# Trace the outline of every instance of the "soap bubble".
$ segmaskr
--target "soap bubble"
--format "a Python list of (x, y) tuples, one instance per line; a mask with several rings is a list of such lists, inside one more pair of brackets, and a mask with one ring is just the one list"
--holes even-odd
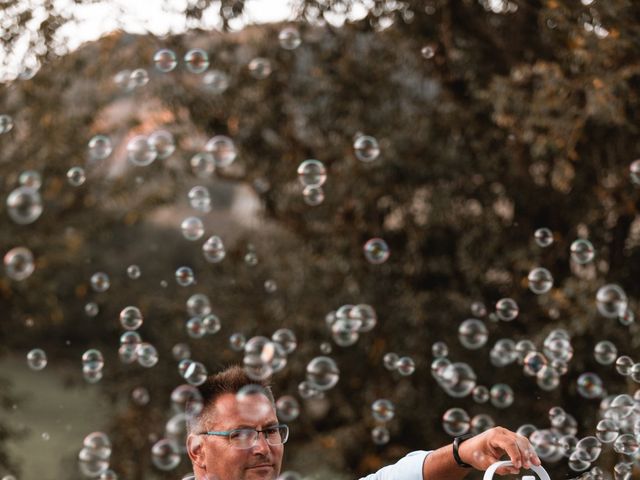
[[(630, 173), (630, 177), (632, 182), (635, 186), (640, 186), (640, 159), (633, 161), (630, 165), (629, 169)], [(0, 133), (4, 133), (2, 131), (1, 123), (3, 122), (0, 122)]]
[(564, 422), (566, 418), (566, 413), (563, 408), (556, 406), (550, 409), (548, 413), (549, 419), (552, 426), (556, 428), (560, 427)]
[(236, 399), (238, 407), (238, 411), (242, 419), (251, 422), (259, 420), (272, 411), (272, 405), (267, 392), (261, 385), (255, 384), (250, 384), (242, 387), (236, 394)]
[(45, 368), (48, 362), (46, 354), (43, 349), (36, 348), (28, 352), (27, 357), (27, 363), (30, 369), (37, 371), (41, 370)]
[(184, 371), (183, 377), (190, 385), (197, 386), (202, 385), (206, 381), (208, 374), (207, 368), (200, 362), (192, 361), (188, 364), (188, 368)]
[(503, 367), (512, 363), (517, 360), (518, 356), (516, 349), (516, 345), (514, 341), (510, 339), (499, 339), (489, 353), (491, 362), (494, 366)]
[(426, 59), (432, 59), (435, 55), (435, 53), (436, 49), (434, 45), (429, 44), (424, 46), (423, 46), (421, 50), (421, 55)]
[(328, 390), (334, 387), (338, 382), (340, 373), (335, 361), (332, 358), (324, 356), (318, 356), (313, 359), (307, 364), (306, 371), (306, 378), (312, 387), (320, 391)]
[(78, 187), (84, 184), (86, 180), (86, 176), (84, 168), (75, 166), (77, 167), (70, 167), (66, 174), (67, 180), (70, 185), (74, 187)]
[(144, 406), (148, 404), (150, 400), (150, 396), (148, 390), (143, 387), (137, 387), (132, 391), (131, 396), (132, 400), (136, 405), (140, 406)]
[(237, 155), (236, 148), (231, 138), (223, 135), (218, 135), (211, 138), (205, 145), (205, 150), (211, 154), (213, 158), (216, 167), (226, 167), (232, 164)]
[(477, 385), (472, 391), (472, 397), (475, 402), (480, 404), (485, 403), (489, 400), (490, 396), (489, 389), (485, 386), (481, 385)]
[(91, 286), (94, 291), (100, 293), (107, 291), (110, 287), (110, 278), (106, 273), (102, 272), (96, 272), (91, 276), (90, 281)]
[(636, 363), (631, 367), (630, 372), (630, 376), (633, 381), (637, 383), (640, 383), (640, 363)]
[(190, 241), (195, 241), (199, 239), (203, 236), (204, 232), (204, 227), (203, 223), (201, 219), (197, 217), (186, 217), (181, 223), (181, 228), (182, 234), (184, 238)]
[(276, 402), (277, 415), (279, 419), (284, 422), (289, 422), (293, 421), (298, 418), (300, 411), (299, 403), (294, 397), (289, 395), (286, 395), (279, 398)]
[(630, 375), (630, 370), (634, 363), (630, 357), (624, 355), (617, 358), (615, 366), (617, 371), (620, 375), (626, 376)]
[(603, 386), (601, 378), (595, 373), (586, 372), (580, 375), (577, 381), (577, 389), (579, 394), (583, 397), (588, 399), (592, 399), (601, 397), (603, 393)]
[(557, 435), (550, 430), (534, 430), (529, 436), (530, 441), (535, 450), (536, 454), (542, 459), (552, 458), (556, 454), (557, 448)]
[(98, 478), (98, 480), (118, 480), (118, 476), (113, 470), (109, 469), (108, 469), (103, 472), (102, 472)]
[(128, 306), (123, 309), (120, 313), (120, 322), (123, 328), (127, 330), (136, 330), (142, 325), (143, 321), (143, 317), (141, 311), (137, 307), (133, 306)]
[(158, 153), (155, 149), (149, 142), (147, 137), (143, 135), (137, 135), (129, 140), (127, 144), (127, 159), (133, 164), (137, 166), (147, 166), (154, 162), (158, 155)]
[(130, 73), (128, 85), (127, 85), (129, 89), (139, 88), (145, 86), (149, 81), (149, 77), (148, 73), (145, 69), (139, 68), (134, 70)]
[(537, 245), (544, 248), (549, 246), (554, 242), (553, 234), (550, 229), (546, 228), (540, 228), (535, 231), (534, 236), (535, 241)]
[(211, 199), (209, 191), (206, 187), (202, 186), (196, 186), (191, 188), (188, 194), (189, 203), (192, 208), (199, 211), (203, 213), (208, 213), (211, 209)]
[(637, 438), (632, 434), (627, 433), (621, 435), (617, 437), (613, 444), (614, 451), (621, 454), (629, 456), (634, 456), (638, 451), (640, 447)]
[(356, 139), (353, 146), (355, 154), (358, 159), (363, 162), (371, 162), (377, 159), (380, 153), (380, 150), (378, 142), (374, 137), (363, 135), (359, 135)]
[(217, 236), (212, 236), (204, 243), (202, 248), (205, 259), (210, 263), (219, 263), (225, 258), (226, 254), (225, 248), (223, 242), (221, 238)]
[(269, 279), (264, 282), (264, 286), (265, 292), (269, 293), (271, 294), (276, 292), (277, 290), (277, 284), (273, 279)]
[(139, 266), (137, 265), (131, 265), (127, 267), (127, 274), (130, 279), (136, 279), (140, 278), (141, 274), (141, 270)]
[(299, 165), (297, 171), (299, 180), (303, 186), (313, 186), (318, 187), (323, 185), (326, 181), (327, 175), (325, 167), (323, 163), (314, 159), (309, 159), (304, 161)]
[(552, 288), (553, 284), (553, 278), (549, 270), (539, 267), (541, 268), (536, 268), (530, 271), (528, 275), (528, 282), (529, 288), (533, 293), (538, 294), (543, 294), (548, 292)]
[(495, 426), (495, 422), (491, 416), (487, 414), (479, 414), (471, 418), (470, 427), (470, 433), (476, 435), (492, 428)]
[(256, 252), (250, 249), (245, 255), (244, 257), (244, 261), (247, 265), (252, 267), (258, 264), (258, 258)]
[(297, 340), (295, 335), (293, 331), (287, 328), (282, 328), (273, 333), (272, 340), (282, 346), (284, 351), (287, 355), (293, 353), (297, 346)]
[(203, 399), (201, 394), (197, 388), (191, 385), (184, 384), (177, 387), (172, 391), (171, 396), (172, 409), (178, 413), (184, 413), (188, 415), (197, 415), (203, 410)]
[(249, 72), (254, 78), (259, 79), (265, 79), (271, 74), (272, 70), (271, 62), (265, 58), (258, 57), (253, 59), (249, 62), (248, 67)]
[(500, 320), (507, 321), (512, 321), (518, 316), (519, 310), (517, 303), (513, 299), (509, 298), (501, 298), (496, 304), (496, 313)]
[(176, 444), (168, 439), (161, 439), (153, 445), (151, 452), (151, 457), (153, 465), (160, 470), (167, 471), (175, 469), (180, 464), (180, 451)]
[(631, 309), (627, 308), (624, 313), (620, 316), (619, 315), (618, 319), (621, 325), (625, 326), (629, 326), (635, 322), (635, 315)]
[(576, 451), (582, 451), (583, 453), (582, 458), (590, 463), (595, 461), (599, 456), (602, 450), (602, 444), (596, 437), (592, 436), (587, 436), (578, 441), (576, 447)]
[(585, 456), (584, 451), (576, 449), (570, 456), (568, 463), (570, 469), (577, 472), (586, 470), (591, 466), (590, 462), (584, 458)]
[(613, 343), (609, 341), (605, 340), (598, 342), (594, 348), (594, 356), (597, 362), (603, 365), (609, 365), (615, 362), (617, 355), (617, 348)]
[(82, 354), (82, 359), (83, 369), (86, 369), (88, 371), (98, 371), (103, 369), (104, 365), (104, 359), (102, 354), (99, 350), (95, 349), (89, 349)]
[(148, 143), (151, 149), (157, 153), (157, 159), (167, 159), (175, 150), (175, 143), (173, 135), (169, 131), (163, 130), (157, 130), (150, 134), (148, 138)]
[(221, 324), (220, 320), (216, 315), (212, 314), (208, 314), (202, 318), (202, 324), (204, 328), (206, 333), (212, 335), (217, 333), (221, 328)]
[(396, 369), (400, 375), (405, 376), (412, 375), (415, 370), (415, 363), (412, 358), (407, 356), (403, 356), (398, 359), (396, 363)]
[(205, 73), (202, 80), (203, 85), (211, 92), (216, 95), (218, 95), (224, 92), (228, 89), (230, 83), (229, 76), (225, 72), (218, 70), (214, 69)]
[(431, 352), (432, 350), (432, 356), (435, 358), (440, 358), (447, 357), (449, 353), (447, 343), (440, 341), (433, 343), (432, 347)]
[(595, 255), (595, 251), (593, 246), (589, 240), (583, 239), (578, 239), (573, 242), (570, 247), (571, 259), (578, 264), (584, 264), (588, 263), (592, 261)]
[(18, 178), (19, 185), (30, 188), (35, 190), (39, 190), (42, 184), (42, 178), (39, 172), (31, 170), (28, 170), (21, 173)]
[(305, 399), (318, 398), (322, 398), (323, 393), (318, 390), (311, 385), (308, 381), (304, 381), (299, 383), (298, 388), (298, 392), (301, 398)]
[(301, 43), (301, 37), (299, 32), (297, 28), (291, 27), (284, 27), (279, 33), (278, 38), (281, 48), (288, 50), (293, 50), (297, 48)]
[(16, 224), (24, 225), (32, 223), (38, 219), (42, 213), (43, 209), (42, 200), (40, 195), (37, 190), (27, 187), (18, 187), (9, 194), (6, 203), (9, 216)]
[(189, 359), (191, 356), (191, 351), (189, 345), (185, 343), (176, 343), (172, 348), (172, 354), (174, 359), (179, 361), (185, 359)]
[(488, 331), (485, 325), (482, 321), (475, 319), (467, 319), (461, 323), (458, 329), (458, 337), (461, 344), (468, 349), (478, 349), (485, 345), (488, 339)]
[(89, 302), (85, 305), (84, 310), (86, 315), (90, 317), (94, 317), (99, 313), (99, 309), (98, 305), (94, 302)]
[(387, 370), (392, 371), (396, 370), (397, 363), (399, 359), (399, 356), (395, 353), (391, 352), (387, 352), (383, 357), (383, 363), (384, 365)]
[(32, 253), (27, 247), (15, 247), (7, 252), (4, 257), (4, 261), (5, 271), (8, 277), (17, 281), (22, 281), (28, 278), (34, 272), (35, 268), (34, 258)]
[(515, 347), (518, 363), (522, 365), (524, 364), (524, 361), (528, 353), (535, 352), (536, 348), (534, 343), (528, 339), (524, 339), (517, 342)]
[(443, 414), (442, 421), (442, 426), (446, 433), (453, 437), (463, 435), (469, 431), (470, 425), (470, 418), (466, 411), (460, 408), (450, 408)]
[(201, 178), (210, 178), (215, 171), (215, 162), (214, 158), (212, 154), (208, 152), (198, 152), (191, 158), (190, 163), (193, 173), (197, 176)]
[(201, 317), (197, 316), (191, 318), (187, 321), (185, 325), (187, 333), (191, 338), (201, 338), (207, 333)]
[(388, 245), (383, 239), (379, 238), (373, 238), (364, 243), (363, 249), (365, 257), (369, 263), (375, 264), (379, 264), (383, 263), (387, 261), (390, 255), (390, 251)]
[(322, 187), (310, 186), (306, 186), (303, 190), (303, 199), (306, 204), (310, 206), (317, 206), (323, 203), (325, 198), (324, 191)]
[(332, 347), (330, 343), (328, 342), (322, 342), (320, 345), (320, 350), (322, 354), (328, 355), (332, 353)]
[(388, 429), (384, 426), (377, 426), (372, 429), (371, 434), (372, 440), (374, 444), (379, 445), (384, 445), (388, 443), (390, 439), (390, 434)]
[(394, 418), (395, 413), (395, 409), (394, 405), (390, 400), (384, 399), (379, 399), (374, 401), (371, 407), (373, 416), (376, 421), (383, 422), (387, 422)]
[(184, 60), (187, 68), (190, 72), (198, 74), (202, 73), (208, 69), (209, 65), (209, 56), (205, 50), (198, 48), (189, 50), (185, 55)]
[(467, 396), (472, 392), (476, 385), (476, 375), (472, 368), (466, 363), (457, 362), (447, 365), (443, 370), (441, 375), (438, 380), (448, 395), (457, 398), (461, 398)]
[(166, 73), (171, 71), (175, 69), (177, 65), (177, 61), (176, 54), (172, 50), (166, 49), (160, 49), (154, 54), (153, 61), (157, 70), (161, 72)]
[(0, 115), (0, 134), (4, 134), (7, 133), (12, 130), (12, 129), (14, 125), (13, 118), (9, 115), (5, 114), (1, 114), (3, 115)]
[(195, 277), (192, 269), (186, 266), (182, 266), (177, 269), (175, 273), (176, 282), (181, 286), (184, 287), (194, 284)]
[(550, 391), (558, 387), (560, 381), (560, 377), (557, 371), (550, 366), (545, 364), (536, 372), (536, 382), (538, 386), (542, 389), (546, 391)]
[(89, 140), (88, 146), (88, 150), (90, 158), (97, 161), (106, 159), (113, 151), (113, 147), (110, 138), (104, 135), (96, 135)]
[(78, 462), (79, 468), (82, 474), (88, 477), (96, 477), (107, 470), (109, 466), (109, 455), (104, 455), (102, 451), (86, 447), (83, 447), (78, 454)]
[(619, 286), (615, 284), (608, 284), (598, 289), (596, 297), (597, 307), (600, 314), (607, 318), (616, 318), (624, 314), (627, 309), (628, 302), (627, 297), (623, 289)]
[(150, 368), (157, 364), (159, 358), (157, 351), (155, 347), (149, 343), (145, 342), (142, 342), (137, 345), (136, 351), (138, 364), (146, 368)]
[(514, 400), (514, 395), (513, 391), (509, 385), (499, 383), (492, 386), (490, 392), (490, 396), (491, 402), (495, 407), (503, 409), (508, 407), (512, 405)]
[(481, 318), (485, 316), (486, 316), (487, 312), (486, 306), (481, 302), (472, 302), (470, 310), (471, 310), (471, 314), (475, 317)]
[(233, 333), (229, 338), (229, 344), (231, 349), (235, 351), (241, 351), (243, 350), (246, 343), (246, 339), (244, 335), (241, 333)]
[(596, 429), (596, 435), (599, 440), (603, 443), (612, 443), (619, 436), (620, 432), (620, 427), (617, 421), (612, 419), (603, 419), (598, 422)]

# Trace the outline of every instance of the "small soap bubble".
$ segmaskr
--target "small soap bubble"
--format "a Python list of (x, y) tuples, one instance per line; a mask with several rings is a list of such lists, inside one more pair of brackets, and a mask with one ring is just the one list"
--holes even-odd
[(580, 375), (577, 381), (577, 389), (579, 394), (583, 397), (589, 399), (600, 398), (603, 393), (603, 383), (601, 379), (596, 373), (587, 372)]
[(272, 406), (269, 395), (261, 385), (255, 384), (244, 385), (237, 393), (236, 397), (238, 412), (243, 420), (251, 422), (262, 418), (272, 410)]
[(127, 144), (127, 159), (133, 164), (137, 166), (147, 166), (154, 162), (158, 156), (158, 153), (150, 143), (148, 137), (143, 135), (137, 135), (129, 140)]
[(281, 48), (288, 50), (294, 50), (299, 47), (302, 41), (300, 34), (297, 28), (291, 27), (285, 27), (279, 32), (278, 39)]
[(371, 406), (373, 417), (376, 421), (381, 422), (387, 422), (393, 419), (395, 412), (395, 408), (394, 403), (387, 399), (379, 399), (374, 401)]
[(496, 304), (496, 313), (501, 321), (512, 321), (517, 317), (519, 312), (519, 308), (517, 304), (514, 299), (508, 298), (501, 298)]
[(379, 157), (380, 149), (378, 142), (374, 137), (363, 135), (359, 135), (356, 139), (353, 146), (356, 157), (361, 161), (366, 163), (374, 161)]
[(149, 77), (148, 73), (145, 69), (139, 68), (131, 71), (128, 84), (128, 88), (131, 89), (139, 88), (145, 86), (149, 81)]
[(181, 228), (182, 234), (184, 238), (190, 241), (195, 241), (200, 239), (204, 234), (204, 227), (203, 223), (201, 219), (197, 217), (186, 217), (181, 223)]
[(628, 356), (622, 356), (618, 357), (615, 364), (616, 370), (620, 375), (626, 376), (630, 375), (630, 371), (632, 366), (634, 365), (634, 361)]
[(35, 264), (32, 252), (27, 247), (15, 247), (7, 252), (4, 257), (4, 263), (5, 271), (8, 277), (16, 281), (22, 281), (28, 278), (35, 271)]
[(152, 446), (151, 453), (151, 459), (154, 466), (160, 470), (165, 471), (173, 470), (179, 465), (181, 457), (180, 456), (180, 451), (177, 445), (172, 441), (168, 439), (161, 439)]
[(550, 229), (546, 228), (540, 228), (535, 231), (534, 235), (534, 239), (537, 245), (543, 248), (545, 248), (549, 246), (553, 243), (554, 239), (553, 234)]
[(231, 349), (235, 351), (241, 351), (243, 350), (246, 343), (246, 337), (241, 333), (233, 333), (229, 338), (229, 344)]
[(134, 264), (127, 267), (127, 276), (131, 279), (135, 279), (133, 280), (140, 278), (141, 274), (141, 270), (139, 266)]
[(594, 259), (595, 251), (593, 246), (589, 240), (583, 239), (578, 239), (573, 242), (570, 247), (571, 258), (575, 263), (580, 264), (585, 264), (590, 262)]
[(446, 343), (441, 341), (437, 341), (439, 342), (435, 342), (432, 346), (432, 356), (435, 358), (440, 358), (447, 357), (449, 352), (448, 347)]
[(482, 385), (477, 385), (472, 391), (472, 397), (475, 402), (481, 404), (486, 403), (490, 397), (490, 393), (488, 388)]
[(566, 413), (564, 409), (557, 406), (555, 406), (549, 409), (548, 416), (552, 427), (558, 428), (562, 426), (566, 419)]
[(89, 349), (82, 354), (82, 360), (83, 370), (91, 372), (99, 371), (103, 369), (104, 365), (104, 359), (102, 354), (99, 350), (95, 349)]
[(45, 368), (48, 362), (46, 354), (44, 350), (37, 348), (28, 352), (27, 357), (27, 363), (30, 369), (37, 371), (41, 370)]
[(145, 342), (142, 342), (137, 345), (136, 350), (137, 360), (138, 364), (146, 368), (150, 368), (157, 364), (158, 360), (159, 360), (158, 353), (155, 347), (149, 343)]
[(300, 411), (300, 407), (298, 401), (294, 397), (289, 395), (286, 395), (279, 398), (276, 402), (277, 415), (279, 419), (284, 422), (289, 422), (293, 421), (298, 418)]
[(499, 383), (494, 385), (490, 390), (490, 398), (492, 405), (498, 408), (503, 409), (508, 407), (512, 405), (514, 400), (514, 393), (509, 385)]
[(190, 163), (192, 171), (197, 177), (202, 178), (210, 178), (215, 171), (215, 163), (214, 158), (212, 154), (208, 152), (198, 152), (191, 158)]
[(387, 261), (390, 255), (390, 250), (387, 244), (383, 239), (379, 238), (372, 238), (365, 243), (363, 247), (364, 255), (368, 262), (374, 264), (381, 264)]
[(620, 286), (615, 284), (607, 284), (597, 290), (596, 299), (597, 308), (600, 314), (607, 318), (617, 318), (623, 315), (627, 309), (628, 302), (626, 294)]
[(245, 254), (244, 259), (245, 264), (252, 267), (258, 264), (258, 258), (256, 252), (252, 250), (250, 250)]
[(209, 91), (216, 95), (223, 93), (228, 89), (230, 82), (229, 76), (225, 72), (218, 70), (212, 70), (207, 72), (203, 75), (202, 82), (205, 88)]
[(428, 45), (423, 46), (421, 50), (421, 54), (424, 58), (429, 60), (433, 58), (434, 57), (436, 52), (436, 48), (435, 46), (431, 44), (426, 44)]
[(264, 286), (265, 292), (269, 293), (270, 294), (275, 293), (277, 290), (277, 284), (274, 280), (270, 279), (264, 282)]
[(637, 438), (632, 434), (626, 433), (619, 436), (616, 439), (613, 444), (613, 448), (615, 452), (628, 456), (634, 456), (638, 451), (640, 447)]
[(624, 313), (620, 316), (618, 318), (620, 324), (624, 326), (629, 326), (635, 322), (635, 315), (631, 309), (627, 308)]
[(303, 190), (303, 199), (306, 204), (310, 206), (317, 206), (323, 203), (325, 198), (324, 191), (322, 187), (310, 186), (306, 186)]
[(465, 348), (475, 350), (473, 349), (478, 349), (485, 345), (488, 339), (488, 332), (487, 328), (483, 322), (477, 319), (467, 319), (461, 323), (458, 329), (458, 338), (460, 342)]
[(543, 294), (548, 292), (552, 288), (553, 284), (553, 278), (551, 274), (547, 269), (539, 267), (539, 268), (532, 269), (528, 275), (528, 282), (529, 288), (533, 293), (538, 294)]
[(185, 343), (176, 343), (172, 348), (172, 354), (174, 359), (178, 361), (185, 359), (189, 359), (191, 356), (191, 351), (189, 345)]
[(75, 166), (77, 167), (70, 167), (66, 174), (67, 180), (70, 185), (74, 187), (78, 187), (84, 184), (86, 180), (86, 175), (84, 169), (81, 167)]
[(106, 273), (102, 272), (96, 272), (91, 276), (90, 280), (90, 284), (93, 290), (99, 293), (106, 292), (110, 287), (110, 278)]
[(193, 73), (200, 74), (207, 70), (209, 66), (209, 57), (206, 51), (199, 48), (195, 48), (190, 50), (185, 54), (184, 61), (188, 70)]
[(140, 406), (144, 406), (148, 404), (150, 400), (150, 395), (147, 389), (143, 387), (137, 387), (132, 391), (131, 396), (132, 400), (136, 405)]
[(27, 187), (22, 186), (17, 188), (11, 192), (7, 198), (6, 204), (8, 213), (11, 219), (16, 223), (21, 225), (25, 225), (33, 223), (39, 218), (43, 210), (42, 200), (40, 195), (37, 190)]
[(206, 367), (201, 362), (193, 361), (189, 361), (185, 370), (183, 374), (183, 378), (191, 385), (196, 386), (202, 385), (206, 381), (208, 374)]
[(193, 294), (187, 301), (186, 305), (189, 315), (203, 317), (211, 313), (211, 304), (209, 298), (204, 294)]
[(186, 287), (194, 283), (195, 277), (192, 269), (186, 266), (182, 266), (177, 269), (175, 273), (176, 282), (182, 287)]
[(31, 170), (28, 170), (23, 172), (19, 175), (18, 180), (19, 185), (30, 188), (35, 190), (39, 190), (42, 184), (42, 178), (39, 172)]
[(334, 387), (339, 380), (340, 372), (335, 362), (332, 358), (325, 356), (318, 356), (313, 359), (307, 364), (306, 371), (306, 378), (312, 387), (320, 391), (325, 391)]
[(156, 152), (158, 159), (167, 159), (175, 150), (175, 141), (173, 136), (168, 130), (157, 130), (150, 134), (147, 141), (151, 150)]
[(613, 419), (603, 419), (598, 422), (596, 429), (596, 436), (600, 442), (605, 443), (610, 443), (614, 442), (620, 433), (620, 427), (617, 421)]
[(200, 212), (205, 213), (209, 212), (211, 209), (211, 199), (209, 191), (206, 187), (202, 186), (196, 186), (191, 188), (188, 194), (189, 203), (192, 208)]
[(442, 423), (443, 428), (447, 434), (454, 437), (466, 434), (470, 428), (470, 418), (467, 412), (460, 408), (450, 408), (443, 414)]
[(219, 263), (225, 258), (226, 254), (225, 248), (223, 242), (221, 238), (217, 236), (212, 236), (204, 243), (202, 248), (205, 259), (210, 263)]
[(478, 318), (482, 318), (487, 315), (487, 309), (483, 302), (473, 302), (470, 309), (473, 316)]
[(322, 393), (311, 385), (309, 381), (304, 381), (299, 383), (298, 388), (298, 392), (301, 398), (305, 399), (320, 398), (322, 397)]
[[(630, 177), (632, 182), (635, 186), (640, 186), (640, 159), (633, 161), (630, 165), (629, 169), (630, 173)], [(1, 124), (2, 122), (0, 120), (0, 133), (2, 133), (2, 128)]]
[(371, 432), (372, 442), (377, 445), (384, 445), (388, 443), (390, 439), (390, 434), (388, 429), (384, 426), (379, 425), (373, 428)]
[(177, 387), (171, 392), (172, 410), (178, 413), (183, 413), (187, 415), (197, 415), (203, 410), (203, 399), (201, 393), (195, 386), (184, 384)]
[(330, 343), (328, 342), (322, 342), (320, 345), (320, 350), (324, 355), (328, 355), (332, 353), (332, 347)]
[(216, 315), (212, 314), (208, 314), (202, 318), (202, 325), (206, 333), (207, 334), (211, 335), (215, 334), (219, 332), (221, 328), (221, 321)]
[(413, 374), (415, 370), (415, 363), (412, 358), (407, 356), (403, 356), (398, 359), (396, 363), (396, 369), (400, 375), (405, 376), (409, 376)]
[(297, 171), (299, 180), (303, 186), (307, 186), (318, 187), (323, 185), (327, 178), (326, 168), (322, 162), (314, 159), (309, 159), (302, 162), (298, 167)]
[(297, 347), (297, 340), (295, 335), (293, 331), (287, 328), (283, 328), (275, 331), (272, 336), (271, 339), (275, 342), (281, 345), (286, 355), (288, 355), (294, 352)]
[(89, 302), (85, 305), (84, 310), (86, 315), (90, 317), (95, 317), (99, 312), (99, 306), (94, 302)]
[(123, 309), (120, 313), (120, 322), (123, 328), (127, 330), (137, 330), (143, 323), (143, 317), (141, 312), (138, 307), (132, 306), (128, 306)]
[(223, 135), (218, 135), (211, 138), (205, 145), (205, 150), (211, 154), (213, 158), (216, 167), (226, 167), (232, 164), (236, 158), (237, 152), (235, 145), (232, 139)]
[(248, 69), (250, 74), (256, 79), (261, 80), (267, 78), (272, 72), (272, 68), (271, 63), (267, 58), (258, 57), (251, 60), (248, 65)]
[(9, 115), (5, 114), (1, 114), (3, 115), (0, 115), (0, 135), (3, 134), (7, 133), (12, 130), (12, 129), (14, 125), (13, 118)]
[(614, 363), (618, 355), (617, 348), (613, 343), (609, 341), (605, 340), (598, 342), (594, 348), (594, 357), (599, 364), (605, 365), (609, 365)]
[(168, 49), (160, 49), (154, 54), (153, 61), (155, 66), (158, 71), (165, 73), (169, 72), (175, 69), (177, 65), (177, 59), (176, 55), (172, 50)]
[(396, 353), (390, 352), (389, 352), (384, 355), (383, 359), (383, 363), (386, 369), (390, 371), (392, 371), (396, 370), (398, 359), (399, 361), (399, 357)]
[(191, 338), (201, 338), (207, 333), (201, 317), (197, 316), (191, 318), (187, 321), (185, 325), (187, 333)]
[(113, 148), (112, 143), (109, 137), (104, 135), (96, 135), (89, 140), (88, 146), (88, 150), (90, 158), (97, 161), (106, 159), (112, 152)]

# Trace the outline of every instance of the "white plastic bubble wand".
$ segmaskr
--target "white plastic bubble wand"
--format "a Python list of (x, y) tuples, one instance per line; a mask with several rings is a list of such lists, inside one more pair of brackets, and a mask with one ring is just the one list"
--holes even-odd
[[(493, 476), (497, 470), (502, 467), (509, 466), (513, 466), (513, 463), (510, 461), (500, 461), (493, 464), (486, 470), (484, 475), (483, 480), (492, 480)], [(535, 472), (538, 476), (540, 480), (550, 480), (549, 476), (545, 469), (541, 466), (531, 465), (530, 469)], [(522, 480), (535, 480), (534, 476), (527, 475), (522, 477)]]

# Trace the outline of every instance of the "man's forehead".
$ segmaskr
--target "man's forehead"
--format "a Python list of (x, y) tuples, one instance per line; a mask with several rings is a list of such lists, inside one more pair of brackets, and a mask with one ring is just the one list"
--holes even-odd
[(239, 425), (242, 424), (251, 425), (260, 425), (264, 423), (273, 422), (277, 420), (274, 408), (270, 400), (264, 394), (240, 395), (230, 393), (226, 393), (219, 396), (213, 405), (217, 424)]

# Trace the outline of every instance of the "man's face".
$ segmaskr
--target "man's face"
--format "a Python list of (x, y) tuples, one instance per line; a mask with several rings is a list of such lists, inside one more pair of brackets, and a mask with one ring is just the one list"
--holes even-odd
[[(252, 448), (240, 449), (231, 446), (227, 437), (206, 435), (190, 436), (188, 442), (189, 452), (197, 479), (202, 480), (275, 480), (278, 476), (281, 468), (284, 446), (267, 444), (264, 434), (260, 434), (256, 443)], [(238, 401), (235, 394), (229, 393), (219, 396), (215, 403), (213, 419), (204, 422), (205, 431), (228, 431), (241, 428), (255, 428), (259, 430), (278, 424), (275, 410), (265, 395), (251, 395), (249, 399)]]

